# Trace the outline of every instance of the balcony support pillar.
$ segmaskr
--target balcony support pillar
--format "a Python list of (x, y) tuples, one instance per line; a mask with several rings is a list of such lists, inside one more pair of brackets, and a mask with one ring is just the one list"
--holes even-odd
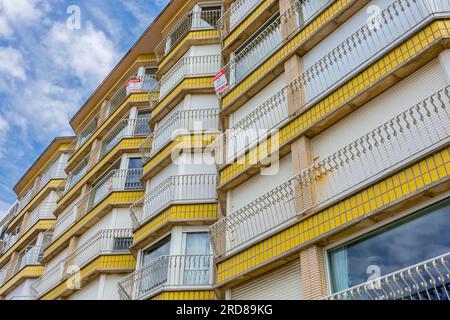
[(325, 269), (325, 262), (323, 248), (317, 245), (313, 245), (300, 251), (301, 276), (303, 287), (303, 298), (306, 300), (315, 300), (323, 298), (327, 295), (327, 285)]
[(102, 104), (100, 109), (98, 123), (103, 123), (106, 119), (108, 111), (109, 103), (108, 99), (107, 101), (106, 99)]
[(29, 221), (31, 213), (30, 212), (26, 212), (24, 215), (22, 222), (21, 222), (19, 234), (21, 237), (26, 231), (26, 227)]
[(66, 276), (73, 271), (72, 264), (74, 260), (75, 255), (74, 254), (78, 247), (79, 239), (77, 236), (75, 236), (70, 239), (70, 240), (68, 248), (68, 257), (72, 257), (65, 262), (64, 269), (64, 275)]
[(89, 169), (90, 168), (94, 167), (93, 166), (97, 161), (99, 157), (100, 151), (100, 150), (102, 143), (99, 139), (97, 139), (93, 142), (91, 150), (89, 157), (88, 164)]
[[(288, 18), (286, 19), (282, 19), (281, 22), (281, 29), (283, 37), (286, 39), (295, 31), (298, 26), (298, 22), (295, 14), (290, 14)], [(279, 0), (280, 15), (283, 15), (295, 2), (295, 0)]]

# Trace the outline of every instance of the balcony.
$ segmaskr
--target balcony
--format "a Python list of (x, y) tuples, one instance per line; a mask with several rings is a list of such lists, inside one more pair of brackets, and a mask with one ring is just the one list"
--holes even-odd
[(125, 85), (121, 86), (108, 101), (105, 116), (100, 118), (100, 112), (98, 112), (90, 122), (85, 126), (74, 140), (68, 149), (74, 155), (96, 131), (127, 99), (132, 93), (147, 93), (154, 92), (157, 81), (153, 75), (146, 75), (144, 76), (134, 76), (129, 78), (126, 83), (131, 80), (139, 80), (140, 84), (139, 88), (132, 91), (127, 89)]
[(57, 239), (59, 237), (84, 217), (96, 206), (107, 197), (114, 192), (144, 190), (140, 180), (142, 173), (142, 169), (124, 169), (122, 170), (114, 170), (110, 172), (92, 187), (91, 191), (79, 200), (74, 203), (59, 216), (54, 227), (53, 240)]
[[(99, 146), (100, 150), (94, 149), (73, 169), (69, 175), (68, 181), (65, 186), (65, 194), (69, 192), (92, 168), (116, 146), (124, 139), (129, 138), (143, 137), (149, 134), (151, 130), (148, 123), (149, 118), (140, 118), (138, 119), (122, 119), (106, 134)], [(89, 159), (93, 156), (98, 161), (92, 161)]]
[[(78, 271), (82, 270), (86, 266), (95, 261), (95, 259), (101, 256), (126, 255), (130, 254), (129, 248), (132, 241), (132, 233), (130, 229), (109, 229), (105, 230), (101, 230), (85, 243), (79, 246), (77, 250), (68, 256), (55, 266), (44, 273), (42, 277), (37, 280), (32, 286), (32, 290), (36, 298), (40, 298), (51, 290), (71, 277)], [(115, 269), (115, 266), (106, 266), (102, 269)], [(130, 265), (128, 269), (135, 268)], [(81, 277), (85, 275), (81, 271)], [(66, 291), (70, 288), (64, 288)]]
[(134, 228), (137, 229), (145, 223), (170, 206), (175, 204), (210, 203), (217, 201), (216, 192), (216, 174), (199, 174), (195, 175), (185, 175), (171, 176), (149, 191), (142, 199), (131, 206), (130, 209)]
[(23, 250), (16, 258), (5, 265), (0, 269), (0, 289), (10, 280), (21, 271), (25, 269), (26, 267), (31, 266), (41, 266), (40, 261), (42, 257), (42, 247), (38, 246), (31, 246)]
[(360, 285), (329, 296), (325, 300), (450, 300), (450, 253), (445, 254), (393, 273), (373, 280)]
[(227, 11), (223, 15), (219, 20), (218, 24), (222, 39), (226, 38), (227, 35), (237, 26), (257, 7), (264, 1), (262, 0), (237, 0), (232, 3)]
[(161, 256), (142, 268), (137, 270), (119, 282), (119, 294), (122, 300), (140, 300), (147, 299), (165, 290), (212, 290), (213, 278), (213, 256), (209, 255), (181, 255), (177, 256)]
[[(211, 76), (215, 75), (221, 64), (220, 55), (206, 55), (204, 56), (189, 56), (181, 58), (162, 78), (159, 84), (160, 92), (159, 101), (162, 101), (184, 78), (191, 77), (198, 77)], [(211, 80), (211, 87), (213, 84)]]
[(195, 110), (178, 110), (158, 124), (152, 136), (141, 145), (141, 152), (144, 162), (148, 160), (154, 156), (165, 147), (179, 135), (188, 133), (210, 131), (215, 131), (219, 130), (219, 109), (199, 109)]
[(221, 14), (221, 10), (209, 10), (207, 11), (193, 11), (180, 18), (178, 23), (172, 28), (167, 36), (156, 46), (155, 51), (158, 63), (160, 63), (164, 58), (167, 55), (182, 41), (189, 32), (193, 31), (217, 29), (217, 23)]
[(294, 221), (296, 217), (319, 211), (393, 173), (405, 166), (412, 164), (432, 152), (443, 148), (450, 140), (450, 120), (448, 113), (450, 106), (450, 86), (441, 90), (338, 151), (318, 162), (283, 184), (224, 218), (210, 228), (210, 232), (216, 256), (221, 256), (234, 253), (243, 247), (276, 232)]
[(67, 163), (66, 161), (57, 161), (51, 165), (32, 183), (32, 187), (26, 191), (26, 192), (19, 202), (16, 214), (20, 213), (33, 199), (51, 180), (61, 180), (66, 179), (66, 174), (64, 170)]
[[(322, 11), (330, 2), (330, 0), (307, 1), (299, 0), (294, 3), (288, 10), (268, 25), (249, 43), (242, 49), (236, 55), (224, 68), (226, 74), (232, 88), (239, 83), (254, 70), (257, 66), (261, 64), (277, 50), (284, 42), (285, 37), (282, 32), (282, 24), (289, 19), (296, 16), (298, 25), (297, 30), (312, 21), (318, 13)], [(248, 2), (249, 4), (255, 2), (257, 6), (260, 1), (251, 0), (249, 1), (239, 1), (234, 3)]]

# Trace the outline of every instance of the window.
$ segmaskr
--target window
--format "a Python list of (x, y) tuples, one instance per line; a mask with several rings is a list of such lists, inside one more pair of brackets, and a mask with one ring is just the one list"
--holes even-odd
[(125, 185), (125, 190), (134, 190), (141, 189), (142, 185), (140, 180), (141, 176), (141, 172), (142, 171), (138, 170), (143, 168), (142, 158), (130, 158), (129, 160), (128, 167), (129, 171), (128, 169)]
[(378, 273), (376, 277), (389, 274), (441, 255), (450, 251), (450, 233), (448, 232), (450, 219), (450, 197), (442, 202), (438, 203), (371, 233), (328, 252), (329, 259), (331, 287), (334, 293), (347, 289), (366, 282), (370, 279), (374, 279), (374, 270)]
[(208, 233), (186, 233), (185, 250), (183, 277), (183, 285), (201, 285), (208, 284), (210, 277), (211, 262), (210, 253), (210, 245)]
[(131, 247), (133, 240), (133, 238), (127, 237), (116, 237), (118, 238), (114, 238), (113, 251), (127, 251)]
[(171, 236), (168, 236), (154, 245), (148, 249), (144, 251), (142, 264), (143, 266), (147, 265), (156, 259), (162, 256), (168, 256), (170, 253), (170, 248)]
[(150, 110), (140, 110), (138, 113), (135, 127), (135, 131), (134, 134), (137, 135), (148, 135), (150, 132), (149, 122), (150, 118), (151, 112)]

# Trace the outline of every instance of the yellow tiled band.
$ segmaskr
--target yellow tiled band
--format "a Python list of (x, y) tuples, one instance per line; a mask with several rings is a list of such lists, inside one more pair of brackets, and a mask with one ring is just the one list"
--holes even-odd
[(74, 235), (85, 227), (87, 223), (95, 217), (100, 212), (104, 210), (109, 207), (113, 207), (116, 205), (130, 204), (134, 203), (144, 196), (144, 191), (124, 191), (122, 192), (113, 192), (97, 205), (88, 213), (84, 217), (78, 221), (71, 227), (62, 234), (55, 240), (50, 244), (44, 252), (44, 259), (53, 253), (70, 240)]
[(64, 206), (68, 199), (70, 199), (80, 190), (82, 186), (86, 184), (93, 174), (98, 174), (100, 169), (108, 163), (116, 156), (121, 152), (132, 150), (139, 150), (140, 146), (144, 142), (145, 138), (139, 137), (141, 138), (129, 138), (123, 139), (113, 148), (97, 162), (95, 166), (88, 170), (88, 171), (80, 181), (79, 181), (58, 201), (58, 205), (57, 212), (61, 212), (61, 206)]
[(92, 144), (94, 140), (98, 139), (99, 132), (103, 131), (108, 127), (112, 127), (114, 123), (118, 121), (118, 119), (116, 119), (117, 115), (121, 113), (126, 109), (129, 104), (140, 102), (141, 103), (148, 103), (149, 96), (148, 93), (131, 93), (125, 101), (115, 110), (113, 114), (109, 116), (107, 120), (98, 127), (92, 135), (88, 140), (84, 142), (83, 146), (72, 155), (69, 159), (68, 165), (75, 161), (79, 161), (78, 156), (84, 151)]
[[(445, 37), (450, 36), (450, 20), (435, 22), (417, 34), (389, 53), (355, 77), (316, 104), (306, 112), (296, 117), (279, 130), (279, 143), (280, 147), (294, 137), (299, 135), (305, 130), (313, 126), (315, 122), (323, 119), (330, 114), (363, 91), (388, 75), (411, 58), (424, 52), (429, 46)], [(251, 155), (259, 154), (267, 148), (266, 143), (262, 142), (258, 147), (262, 150), (255, 151), (251, 151), (250, 154), (245, 155), (246, 159), (241, 159), (225, 168), (220, 173), (220, 183), (221, 185), (240, 175), (243, 171), (252, 166)]]
[(204, 147), (210, 145), (216, 138), (218, 134), (196, 134), (192, 135), (185, 135), (179, 136), (172, 142), (166, 147), (159, 152), (144, 165), (143, 172), (144, 177), (157, 167), (160, 163), (160, 162), (169, 157), (174, 149), (187, 149), (197, 147)]
[(197, 77), (195, 78), (186, 78), (179, 83), (168, 95), (163, 98), (152, 111), (152, 117), (154, 118), (158, 116), (160, 112), (167, 108), (172, 101), (176, 101), (177, 96), (189, 90), (192, 90), (204, 88), (209, 88), (213, 91), (213, 81), (212, 77), (203, 77), (199, 78)]
[(179, 221), (206, 220), (210, 220), (217, 219), (217, 204), (188, 204), (184, 205), (176, 205), (172, 206), (149, 221), (135, 232), (134, 233), (134, 238), (133, 243), (134, 245), (146, 238), (153, 232), (166, 224), (170, 222)]
[(40, 220), (22, 236), (21, 236), (19, 240), (3, 254), (0, 258), (0, 265), (3, 265), (6, 261), (10, 259), (10, 255), (14, 252), (18, 250), (18, 248), (21, 248), (24, 244), (31, 240), (31, 236), (36, 234), (41, 231), (45, 231), (51, 228), (52, 228), (56, 221), (57, 220)]
[(181, 300), (215, 300), (215, 296), (214, 291), (208, 290), (204, 290), (206, 291), (170, 291), (164, 292), (155, 296), (149, 300), (163, 300), (167, 301), (176, 300), (174, 301)]
[[(135, 269), (136, 265), (136, 261), (132, 255), (109, 255), (105, 256), (101, 256), (97, 258), (80, 270), (79, 277), (81, 283), (85, 279), (93, 274), (97, 273), (106, 272), (110, 273), (115, 271), (122, 272), (125, 270), (129, 270), (130, 272)], [(55, 288), (39, 299), (42, 300), (52, 300), (57, 299), (63, 295), (68, 290), (67, 278), (65, 278), (64, 281)]]
[(244, 274), (249, 269), (257, 267), (272, 259), (297, 248), (308, 242), (316, 240), (320, 237), (331, 232), (335, 232), (338, 227), (351, 225), (356, 220), (369, 215), (377, 210), (380, 210), (418, 191), (425, 190), (432, 185), (448, 179), (450, 175), (450, 147), (439, 152), (356, 194), (272, 236), (258, 243), (218, 264), (218, 284), (224, 282), (231, 278)]
[(192, 41), (204, 40), (211, 39), (219, 39), (219, 31), (216, 29), (213, 29), (209, 30), (203, 30), (191, 31), (185, 36), (181, 42), (176, 45), (173, 49), (171, 49), (170, 53), (165, 56), (163, 60), (159, 63), (159, 68), (162, 69), (180, 49), (181, 47), (185, 46), (187, 42)]
[(277, 65), (283, 62), (286, 58), (290, 56), (308, 39), (323, 26), (331, 21), (350, 5), (356, 1), (354, 0), (338, 0), (310, 23), (305, 28), (278, 50), (264, 63), (254, 71), (244, 80), (227, 93), (222, 102), (222, 108), (225, 109), (229, 107), (233, 102), (241, 96), (252, 86), (260, 80)]
[(276, 0), (265, 0), (261, 2), (261, 4), (256, 8), (255, 8), (251, 14), (239, 24), (239, 26), (235, 28), (232, 32), (227, 35), (223, 42), (225, 48), (227, 47), (239, 37), (242, 33), (245, 30), (252, 24), (253, 24), (258, 17), (269, 8), (272, 4), (276, 2)]
[(43, 274), (45, 267), (43, 266), (29, 266), (27, 267), (26, 267), (17, 274), (12, 278), (5, 283), (0, 289), (0, 296), (2, 296), (6, 295), (15, 288), (19, 285), (25, 280), (31, 278), (39, 278)]

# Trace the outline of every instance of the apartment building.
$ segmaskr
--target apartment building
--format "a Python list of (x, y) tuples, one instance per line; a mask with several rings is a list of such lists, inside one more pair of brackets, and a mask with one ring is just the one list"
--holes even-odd
[[(222, 1), (172, 0), (71, 120), (76, 137), (56, 139), (15, 186), (18, 201), (0, 225), (0, 297), (7, 299), (172, 300), (321, 299), (450, 299), (450, 238), (447, 231), (450, 220), (450, 110), (450, 0), (250, 0)], [(216, 93), (214, 79), (220, 71), (225, 85)]]

